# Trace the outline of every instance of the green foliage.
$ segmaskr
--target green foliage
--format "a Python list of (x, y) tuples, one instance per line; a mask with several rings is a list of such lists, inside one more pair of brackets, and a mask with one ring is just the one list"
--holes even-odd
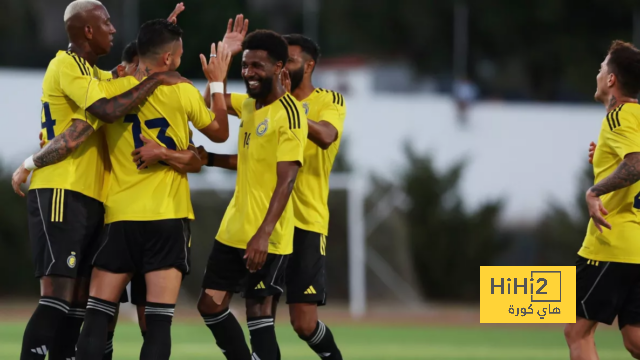
[(499, 201), (488, 202), (475, 211), (467, 211), (459, 194), (458, 184), (464, 170), (464, 163), (458, 163), (440, 174), (435, 170), (431, 157), (416, 154), (410, 146), (405, 151), (408, 164), (401, 178), (404, 191), (411, 200), (411, 204), (406, 212), (407, 221), (409, 225), (409, 236), (415, 269), (420, 283), (427, 297), (434, 300), (451, 300), (474, 301), (479, 299), (479, 266), (492, 264), (501, 251), (498, 228), (498, 222), (501, 206)]
[(30, 244), (28, 233), (26, 198), (22, 198), (15, 194), (11, 186), (11, 173), (0, 164), (0, 209), (0, 295), (37, 294), (38, 283), (34, 278), (34, 267), (31, 259)]
[[(469, 8), (468, 25), (468, 70), (472, 79), (478, 82), (486, 95), (520, 99), (592, 101), (595, 75), (610, 43), (613, 39), (632, 40), (633, 14), (640, 7), (635, 0), (618, 0), (614, 7), (609, 1), (555, 0), (520, 1), (506, 0), (463, 1), (459, 0), (372, 0), (365, 2), (353, 0), (321, 0), (320, 4), (318, 41), (326, 58), (356, 54), (379, 60), (409, 60), (419, 72), (450, 80), (452, 74), (454, 33), (454, 4), (467, 2)], [(269, 27), (281, 32), (303, 32), (304, 19), (300, 2), (274, 1), (270, 11), (260, 10), (254, 6), (258, 1), (223, 1), (189, 0), (184, 13), (179, 16), (178, 23), (185, 31), (183, 60), (179, 71), (188, 78), (203, 78), (198, 53), (208, 54), (210, 43), (221, 39), (225, 31), (227, 19), (241, 13), (250, 19), (250, 30)], [(0, 64), (4, 66), (19, 66), (46, 67), (56, 49), (65, 49), (66, 43), (48, 44), (43, 41), (41, 27), (46, 23), (42, 17), (50, 14), (34, 11), (42, 7), (37, 0), (7, 0), (0, 28)], [(175, 6), (175, 0), (135, 0), (139, 2), (138, 17), (139, 23), (156, 18), (165, 18)], [(131, 40), (118, 31), (115, 36), (115, 45), (110, 54), (99, 61), (101, 68), (110, 69), (118, 63), (122, 47)], [(124, 1), (105, 0), (104, 4), (110, 9), (114, 24), (120, 31), (124, 26)], [(240, 64), (237, 56), (229, 72), (231, 79), (240, 79)], [(56, 31), (64, 32), (61, 20)], [(25, 44), (30, 44), (29, 51), (23, 51)], [(61, 19), (64, 6), (59, 5)]]
[(589, 219), (588, 210), (585, 201), (585, 193), (589, 187), (593, 185), (594, 178), (592, 165), (587, 163), (583, 171), (579, 180), (579, 185), (574, 204), (567, 209), (562, 207), (557, 204), (551, 204), (551, 208), (547, 215), (542, 219), (536, 230), (536, 235), (539, 247), (537, 264), (549, 266), (564, 266), (573, 265), (576, 260), (577, 253), (584, 239)]

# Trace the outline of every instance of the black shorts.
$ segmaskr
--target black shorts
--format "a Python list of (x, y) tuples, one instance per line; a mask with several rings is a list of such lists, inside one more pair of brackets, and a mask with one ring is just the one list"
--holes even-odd
[(254, 273), (250, 273), (246, 266), (245, 253), (245, 249), (232, 247), (215, 240), (208, 261), (203, 281), (202, 288), (239, 293), (245, 298), (260, 298), (283, 293), (285, 269), (289, 255), (268, 254), (266, 261), (262, 268)]
[(99, 239), (104, 223), (104, 208), (101, 202), (75, 191), (60, 189), (34, 189), (27, 192), (29, 232), (36, 277), (55, 275), (73, 278), (82, 277), (90, 277), (92, 254)]
[(640, 264), (595, 261), (579, 256), (576, 265), (576, 286), (577, 316), (611, 325), (617, 316), (620, 330), (626, 325), (640, 323)]
[(145, 274), (152, 271), (167, 268), (176, 268), (184, 274), (188, 274), (190, 270), (190, 223), (188, 219), (167, 219), (165, 220), (143, 221), (121, 221), (110, 223), (105, 226), (99, 248), (93, 259), (93, 266), (115, 273), (135, 273)]
[(322, 234), (309, 231), (298, 228), (295, 228), (294, 237), (293, 252), (288, 262), (286, 272), (287, 304), (298, 303), (315, 303), (321, 306), (326, 304), (326, 294), (325, 284), (326, 280), (325, 265), (326, 236)]

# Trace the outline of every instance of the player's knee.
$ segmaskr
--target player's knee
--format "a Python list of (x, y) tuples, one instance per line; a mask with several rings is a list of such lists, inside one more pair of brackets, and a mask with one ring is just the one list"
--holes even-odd
[(86, 305), (89, 297), (90, 283), (90, 278), (79, 278), (76, 279), (72, 302), (75, 304)]
[(640, 342), (636, 340), (634, 340), (624, 339), (624, 345), (627, 350), (634, 359), (640, 359)]
[(270, 298), (263, 299), (247, 299), (246, 304), (246, 313), (247, 317), (251, 318), (253, 317), (272, 316), (272, 302)]
[(568, 345), (572, 345), (588, 339), (593, 337), (593, 332), (591, 328), (580, 322), (575, 322), (577, 323), (567, 324), (564, 330), (564, 335)]
[(42, 287), (42, 296), (58, 298), (69, 302), (73, 301), (73, 296), (75, 285), (75, 279), (65, 277), (55, 276), (47, 276), (41, 279)]
[(309, 317), (294, 316), (290, 317), (291, 324), (294, 330), (298, 335), (298, 336), (303, 338), (307, 338), (314, 332), (317, 325), (316, 321), (312, 321)]
[(223, 300), (222, 304), (217, 304), (210, 295), (203, 291), (200, 296), (197, 306), (197, 308), (200, 314), (215, 314), (225, 309), (226, 307)]
[(637, 335), (635, 331), (630, 332), (624, 331), (628, 329), (623, 329), (623, 341), (625, 348), (634, 359), (640, 359), (640, 340)]

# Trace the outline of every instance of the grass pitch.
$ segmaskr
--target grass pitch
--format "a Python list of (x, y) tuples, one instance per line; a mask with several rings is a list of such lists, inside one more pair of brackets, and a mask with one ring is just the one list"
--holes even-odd
[[(478, 326), (470, 327), (399, 326), (359, 325), (334, 325), (329, 324), (346, 359), (388, 360), (448, 359), (452, 360), (491, 359), (548, 360), (569, 358), (561, 327), (538, 329), (529, 328), (489, 327)], [(185, 360), (224, 360), (223, 356), (215, 344), (212, 336), (204, 324), (197, 322), (175, 322), (172, 328), (172, 359)], [(136, 323), (121, 322), (116, 331), (114, 342), (114, 360), (138, 360), (142, 340)], [(283, 323), (276, 328), (283, 359), (310, 360), (318, 358), (296, 335), (290, 327)], [(0, 326), (0, 359), (18, 359), (22, 335), (26, 322), (2, 322)], [(631, 359), (624, 348), (620, 333), (611, 329), (599, 329), (596, 338), (597, 345), (601, 359)]]

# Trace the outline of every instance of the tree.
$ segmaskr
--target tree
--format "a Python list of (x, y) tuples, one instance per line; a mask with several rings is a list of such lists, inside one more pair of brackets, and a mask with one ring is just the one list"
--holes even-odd
[(580, 177), (575, 202), (567, 209), (555, 203), (550, 204), (550, 210), (546, 216), (541, 220), (536, 230), (536, 236), (539, 245), (537, 262), (539, 265), (554, 266), (566, 266), (575, 264), (577, 253), (584, 239), (586, 233), (586, 229), (590, 219), (585, 201), (585, 194), (588, 188), (593, 185), (594, 180), (593, 169), (592, 165), (587, 163)]
[(415, 271), (426, 296), (433, 300), (444, 300), (477, 301), (479, 297), (479, 266), (484, 265), (492, 265), (502, 249), (498, 227), (498, 223), (501, 207), (501, 201), (490, 201), (474, 211), (467, 211), (459, 193), (458, 184), (464, 170), (464, 163), (460, 162), (440, 174), (435, 170), (430, 155), (420, 156), (409, 145), (405, 152), (408, 164), (401, 177), (404, 190), (412, 202), (405, 213), (409, 226), (409, 236)]
[(34, 278), (34, 268), (31, 256), (27, 217), (27, 200), (16, 195), (10, 185), (11, 179), (11, 173), (0, 164), (0, 202), (2, 206), (0, 210), (0, 295), (38, 294), (38, 283)]

